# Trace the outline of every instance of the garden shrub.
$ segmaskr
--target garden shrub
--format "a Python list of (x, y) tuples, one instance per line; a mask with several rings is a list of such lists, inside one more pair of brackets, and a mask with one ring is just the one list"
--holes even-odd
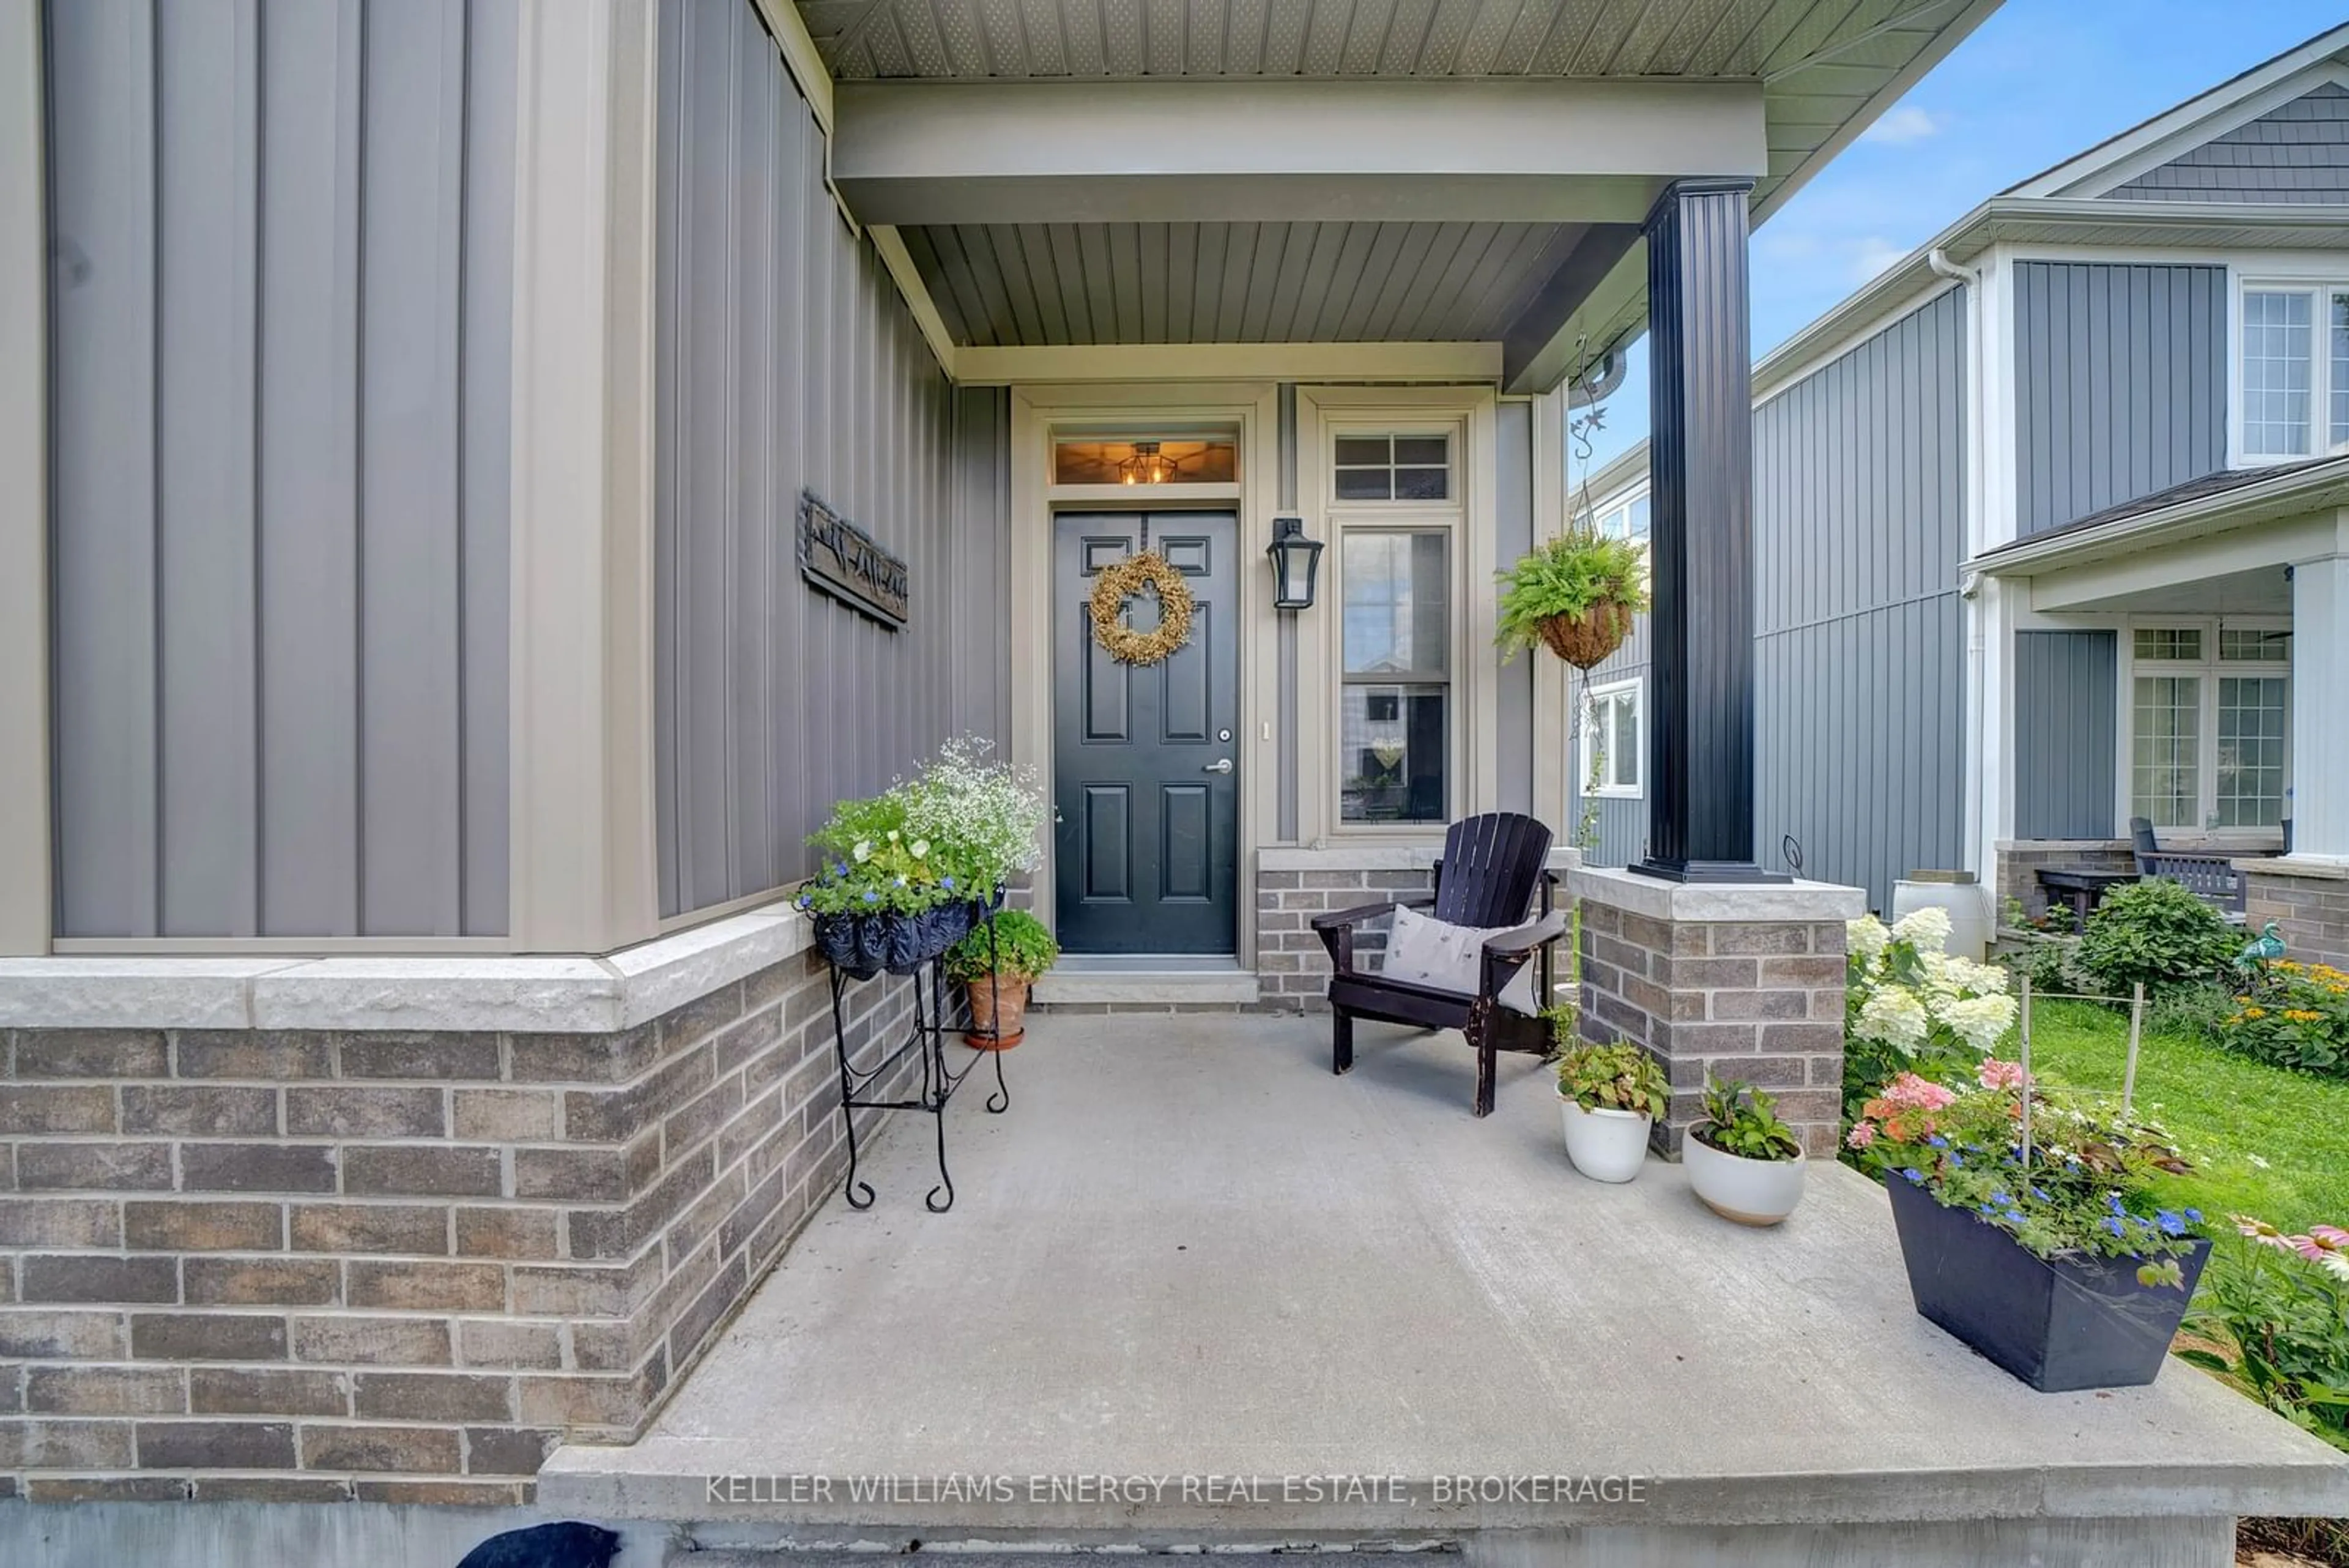
[(2228, 1012), (2218, 1023), (2215, 1037), (2228, 1048), (2277, 1065), (2349, 1078), (2349, 974), (2328, 966), (2280, 960), (2267, 965), (2248, 990), (2235, 996)]
[(2231, 989), (2211, 982), (2172, 988), (2149, 1002), (2146, 1025), (2149, 1033), (2216, 1042), (2221, 1041), (2224, 1027), (2240, 1006)]
[(2086, 920), (2078, 955), (2079, 966), (2108, 992), (2124, 996), (2140, 981), (2150, 995), (2218, 978), (2240, 950), (2244, 939), (2217, 910), (2179, 883), (2161, 878), (2149, 878), (2109, 892)]

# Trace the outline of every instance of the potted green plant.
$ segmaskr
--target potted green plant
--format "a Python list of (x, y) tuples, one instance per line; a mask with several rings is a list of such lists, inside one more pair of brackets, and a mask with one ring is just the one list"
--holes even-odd
[(973, 1026), (964, 1036), (966, 1043), (979, 1049), (1008, 1049), (1019, 1044), (1024, 1033), (1022, 1022), (1031, 982), (1055, 963), (1060, 950), (1050, 930), (1030, 913), (1007, 908), (979, 924), (947, 951), (944, 961), (947, 978), (966, 986)]
[(1776, 1116), (1775, 1097), (1739, 1081), (1709, 1081), (1703, 1094), (1703, 1119), (1691, 1127), (1683, 1150), (1683, 1168), (1692, 1191), (1713, 1212), (1739, 1223), (1761, 1228), (1777, 1224), (1792, 1213), (1803, 1195), (1806, 1164), (1800, 1138)]
[(1569, 1158), (1579, 1172), (1602, 1182), (1627, 1183), (1638, 1175), (1644, 1162), (1652, 1122), (1667, 1114), (1670, 1102), (1670, 1081), (1655, 1059), (1635, 1044), (1588, 1044), (1567, 1050), (1557, 1064), (1557, 1093), (1562, 1107), (1565, 1143)]
[(1847, 1141), (1884, 1175), (1912, 1294), (1920, 1314), (2008, 1372), (2043, 1392), (2150, 1384), (2158, 1375), (2211, 1250), (2200, 1212), (2164, 1206), (2156, 1189), (2189, 1169), (2160, 1127), (2122, 1113), (2113, 1103), (2028, 1083), (2019, 1064), (1986, 1059), (1962, 1090), (1903, 1073), (1868, 1102)]
[(990, 760), (985, 741), (957, 740), (947, 742), (930, 764), (877, 796), (838, 801), (828, 822), (808, 839), (822, 856), (819, 872), (802, 886), (794, 903), (812, 917), (818, 949), (860, 981), (883, 971), (907, 975), (943, 953), (999, 904), (1009, 878), (1039, 863), (1038, 836), (1050, 814), (1033, 771)]
[(1649, 607), (1645, 551), (1639, 544), (1578, 526), (1533, 550), (1500, 575), (1497, 642), (1508, 658), (1540, 642), (1567, 662), (1586, 670), (1597, 665), (1619, 647), (1630, 629), (1632, 616)]

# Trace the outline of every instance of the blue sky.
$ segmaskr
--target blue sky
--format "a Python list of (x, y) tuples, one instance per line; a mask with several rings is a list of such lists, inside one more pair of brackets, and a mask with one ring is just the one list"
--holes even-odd
[[(1754, 347), (1758, 357), (1838, 302), (1861, 283), (1994, 193), (2348, 19), (2349, 6), (2300, 0), (2009, 0), (1883, 118), (1755, 233), (1752, 251)], [(1607, 429), (1597, 437), (1590, 465), (1601, 464), (1646, 434), (1648, 389), (1644, 342), (1634, 350), (1627, 383), (1608, 401)]]

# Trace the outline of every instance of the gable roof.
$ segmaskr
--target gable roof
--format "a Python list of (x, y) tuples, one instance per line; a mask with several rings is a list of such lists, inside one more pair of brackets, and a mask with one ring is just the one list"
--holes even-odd
[(2340, 25), (2246, 70), (2199, 95), (2116, 134), (2001, 193), (2012, 197), (2078, 197), (2105, 195), (2137, 177), (2280, 107), (2325, 82), (2349, 83), (2335, 58), (2349, 48), (2349, 24)]

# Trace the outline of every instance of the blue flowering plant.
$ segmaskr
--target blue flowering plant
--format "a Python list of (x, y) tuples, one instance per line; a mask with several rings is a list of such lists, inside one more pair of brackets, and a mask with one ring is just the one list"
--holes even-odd
[(952, 903), (991, 902), (1010, 879), (1039, 863), (1040, 832), (1050, 815), (1032, 769), (1014, 767), (990, 758), (987, 742), (959, 740), (947, 742), (935, 761), (878, 795), (838, 802), (826, 824), (808, 840), (821, 857), (820, 869), (798, 892), (797, 907), (817, 915), (918, 914)]
[(1888, 1179), (1917, 1184), (1944, 1206), (1967, 1210), (2043, 1259), (2064, 1253), (2137, 1260), (2140, 1282), (2183, 1287), (2182, 1259), (2213, 1231), (2198, 1209), (2169, 1206), (2163, 1200), (2191, 1168), (2165, 1130), (2152, 1122), (2121, 1113), (2114, 1102), (2041, 1082), (2031, 1082), (2028, 1152), (2024, 1143), (2024, 1080), (2019, 1065), (1992, 1059), (1982, 1064), (1976, 1082), (1961, 1089), (1896, 1082), (1855, 1127), (1850, 1140)]

